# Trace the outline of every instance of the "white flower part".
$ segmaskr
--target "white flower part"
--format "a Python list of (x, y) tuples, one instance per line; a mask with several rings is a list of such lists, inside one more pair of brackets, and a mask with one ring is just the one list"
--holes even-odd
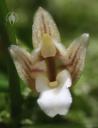
[(69, 72), (70, 71), (64, 70), (62, 71), (58, 74), (56, 80), (57, 78), (57, 80), (61, 85), (65, 85), (66, 83), (66, 87), (71, 87), (72, 83), (71, 76)]
[(37, 77), (35, 81), (36, 88), (37, 92), (42, 92), (48, 90), (49, 90), (48, 84), (49, 82), (48, 78), (44, 75), (41, 75), (37, 76)]
[(40, 96), (37, 101), (37, 102), (40, 107), (46, 114), (47, 115), (52, 118), (53, 117), (57, 115), (57, 114), (61, 115), (65, 115), (67, 114), (69, 109), (72, 102), (72, 98), (69, 90), (67, 86), (68, 83), (69, 85), (69, 76), (67, 80), (67, 78), (65, 78), (65, 81), (62, 86), (62, 82), (60, 81), (61, 77), (64, 72), (60, 72), (62, 73), (58, 74), (58, 79), (59, 85), (58, 87), (54, 89), (50, 89), (42, 92), (40, 95)]

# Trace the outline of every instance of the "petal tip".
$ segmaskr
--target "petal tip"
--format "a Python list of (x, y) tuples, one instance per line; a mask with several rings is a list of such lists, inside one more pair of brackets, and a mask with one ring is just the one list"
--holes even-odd
[(12, 54), (14, 46), (15, 45), (12, 45), (8, 47), (8, 49), (10, 53), (11, 54)]
[(15, 51), (16, 53), (16, 49), (19, 47), (16, 45), (12, 45), (8, 47), (8, 49), (11, 54), (12, 55)]
[(42, 6), (38, 7), (37, 12), (38, 13), (43, 13), (47, 11), (42, 7), (40, 7)]
[(16, 45), (10, 45), (8, 49), (13, 49), (19, 47)]
[(88, 34), (90, 33), (85, 33), (81, 35), (83, 36), (82, 37), (86, 38), (87, 39), (88, 39), (90, 35)]
[(89, 41), (89, 37), (90, 37), (89, 33), (83, 33), (85, 34), (81, 34), (83, 35), (81, 36), (84, 43), (87, 48)]

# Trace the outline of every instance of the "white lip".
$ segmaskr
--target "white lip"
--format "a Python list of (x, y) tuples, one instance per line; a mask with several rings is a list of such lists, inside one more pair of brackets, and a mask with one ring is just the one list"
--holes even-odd
[(57, 114), (62, 115), (66, 115), (68, 113), (70, 106), (72, 102), (72, 98), (70, 92), (68, 88), (64, 89), (66, 88), (60, 90), (59, 91), (57, 87), (56, 89), (50, 89), (52, 90), (42, 92), (38, 100), (37, 101), (37, 102), (40, 107), (46, 114), (47, 115), (52, 118), (53, 117), (57, 115)]
[[(47, 115), (50, 117), (53, 117), (57, 115), (57, 114), (61, 115), (65, 115), (67, 114), (69, 109), (72, 102), (72, 98), (68, 87), (70, 87), (72, 83), (71, 82), (71, 78), (69, 73), (65, 70), (61, 72), (57, 75), (57, 81), (59, 85), (56, 88), (52, 89), (51, 89), (48, 87), (47, 86), (48, 83), (46, 78), (44, 77), (43, 77), (43, 81), (38, 82), (40, 81), (38, 80), (37, 79), (36, 84), (40, 84), (35, 87), (37, 87), (37, 91), (41, 92), (40, 93), (40, 95), (37, 101), (37, 102), (40, 107), (46, 114)], [(40, 79), (41, 81), (42, 79), (42, 78)], [(43, 83), (40, 83), (41, 82)]]

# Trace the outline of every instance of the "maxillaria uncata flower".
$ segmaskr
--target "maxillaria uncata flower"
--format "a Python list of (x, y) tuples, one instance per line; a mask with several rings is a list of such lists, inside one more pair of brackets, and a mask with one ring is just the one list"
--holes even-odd
[(39, 99), (38, 97), (37, 102), (40, 107), (48, 116), (53, 117), (57, 115), (57, 114), (61, 115), (65, 115), (67, 114), (69, 109), (72, 102), (72, 97), (69, 89), (77, 78), (79, 78), (81, 71), (83, 70), (86, 53), (87, 45), (88, 47), (88, 42), (89, 34), (87, 33), (82, 34), (80, 37), (73, 41), (71, 45), (67, 48), (66, 48), (62, 45), (60, 37), (59, 32), (55, 23), (50, 15), (47, 11), (40, 7), (37, 11), (34, 18), (34, 23), (32, 29), (32, 36), (34, 49), (32, 53), (27, 52), (25, 49), (15, 45), (13, 45), (9, 48), (10, 52), (15, 64), (17, 71), (19, 74), (20, 78), (26, 82), (32, 90), (37, 92), (39, 95)]

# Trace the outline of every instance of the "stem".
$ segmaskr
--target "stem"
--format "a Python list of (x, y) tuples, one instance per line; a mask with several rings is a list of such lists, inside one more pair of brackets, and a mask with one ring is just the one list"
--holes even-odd
[(6, 67), (8, 71), (9, 79), (9, 91), (10, 103), (11, 111), (11, 115), (12, 123), (11, 121), (12, 127), (17, 128), (19, 128), (19, 126), (21, 119), (21, 111), (22, 99), (20, 87), (19, 80), (15, 67), (9, 53), (8, 48), (12, 42), (16, 42), (15, 35), (14, 31), (13, 26), (9, 25), (11, 24), (6, 24), (5, 20), (6, 18), (6, 16), (8, 12), (5, 2), (5, 0), (0, 0), (0, 19), (1, 17), (0, 22), (0, 36), (3, 46), (4, 44), (4, 49), (5, 57)]

